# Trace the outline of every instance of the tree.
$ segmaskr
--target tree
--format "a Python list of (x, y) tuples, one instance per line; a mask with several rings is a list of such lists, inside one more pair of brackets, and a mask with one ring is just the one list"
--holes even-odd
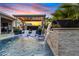
[(65, 3), (67, 4), (63, 4), (59, 7), (58, 11), (57, 9), (54, 15), (55, 18), (59, 20), (60, 19), (66, 19), (64, 18), (73, 19), (79, 19), (79, 4)]
[(55, 19), (60, 20), (64, 18), (64, 14), (62, 10), (56, 10), (56, 13), (55, 11), (53, 19)]
[(72, 8), (74, 12), (73, 17), (73, 19), (79, 19), (79, 4), (77, 3), (78, 4), (73, 4)]

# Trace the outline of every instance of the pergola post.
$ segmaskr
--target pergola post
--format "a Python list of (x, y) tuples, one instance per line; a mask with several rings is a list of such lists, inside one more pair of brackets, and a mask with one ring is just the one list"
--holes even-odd
[(44, 34), (44, 22), (45, 18), (43, 18), (42, 23), (42, 34)]

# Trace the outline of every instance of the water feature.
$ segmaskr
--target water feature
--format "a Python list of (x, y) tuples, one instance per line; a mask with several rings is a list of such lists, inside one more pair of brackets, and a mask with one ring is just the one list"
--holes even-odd
[(33, 37), (28, 37), (24, 34), (20, 35), (18, 35), (18, 37), (6, 39), (2, 41), (0, 41), (0, 56), (52, 56), (53, 55), (49, 47), (44, 41), (40, 41), (36, 39)]

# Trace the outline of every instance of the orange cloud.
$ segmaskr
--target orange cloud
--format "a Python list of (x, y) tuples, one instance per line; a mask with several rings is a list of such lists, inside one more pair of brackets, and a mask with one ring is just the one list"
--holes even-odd
[(37, 14), (38, 12), (26, 11), (18, 10), (14, 11), (18, 14)]

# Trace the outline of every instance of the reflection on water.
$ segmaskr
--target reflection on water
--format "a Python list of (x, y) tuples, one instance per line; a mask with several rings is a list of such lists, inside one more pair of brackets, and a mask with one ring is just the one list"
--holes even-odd
[(3, 56), (7, 55), (5, 56), (12, 56), (10, 55), (15, 56), (49, 56), (53, 55), (49, 48), (44, 42), (45, 41), (39, 41), (37, 40), (32, 38), (32, 39), (28, 37), (24, 37), (20, 36), (21, 37), (14, 39), (16, 38), (5, 39), (7, 40), (1, 41), (0, 42), (0, 55), (5, 55)]

